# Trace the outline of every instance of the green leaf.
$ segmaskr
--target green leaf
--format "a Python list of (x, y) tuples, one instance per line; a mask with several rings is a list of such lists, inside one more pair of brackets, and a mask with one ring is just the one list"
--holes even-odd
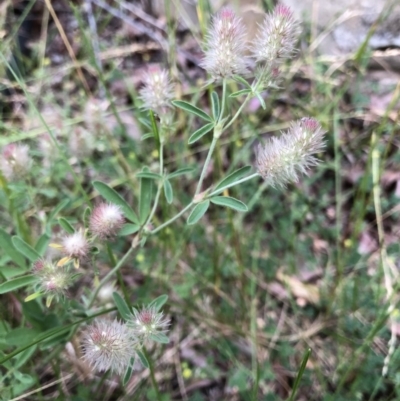
[(194, 114), (203, 119), (207, 121), (212, 122), (213, 120), (210, 116), (203, 111), (197, 107), (185, 101), (175, 100), (176, 101), (172, 101), (172, 104), (177, 107), (182, 109), (190, 113)]
[(13, 365), (13, 369), (18, 369), (22, 366), (32, 357), (35, 352), (37, 348), (37, 346), (35, 345), (27, 349), (23, 352), (17, 357), (15, 358), (15, 362)]
[(155, 311), (159, 311), (162, 307), (167, 301), (168, 299), (168, 295), (165, 294), (158, 297), (154, 300), (147, 306), (152, 307), (153, 307), (157, 310)]
[(190, 137), (188, 141), (188, 144), (192, 144), (199, 140), (200, 139), (214, 128), (215, 124), (213, 123), (208, 123), (194, 132)]
[(135, 175), (139, 178), (157, 179), (159, 179), (162, 177), (159, 174), (145, 171), (142, 171)]
[(8, 332), (5, 336), (6, 343), (9, 345), (16, 346), (22, 346), (27, 344), (34, 339), (40, 334), (40, 331), (36, 329), (32, 328), (23, 327), (19, 327)]
[(24, 302), (29, 302), (43, 295), (43, 293), (39, 291), (37, 292), (36, 292), (28, 296), (24, 299)]
[(60, 211), (64, 209), (69, 203), (69, 199), (66, 199), (59, 204), (59, 205), (54, 208), (48, 218), (47, 223), (47, 224), (51, 224), (54, 219)]
[(197, 169), (190, 167), (186, 167), (179, 169), (176, 171), (171, 173), (167, 176), (169, 179), (177, 177), (185, 174), (188, 173), (195, 171)]
[(67, 219), (63, 218), (59, 218), (58, 221), (60, 225), (64, 230), (65, 231), (69, 234), (73, 234), (75, 233), (75, 229), (73, 227), (68, 221)]
[(142, 364), (145, 368), (149, 368), (150, 365), (145, 355), (142, 351), (138, 350), (136, 352)]
[(126, 218), (135, 223), (139, 225), (139, 220), (136, 214), (124, 199), (113, 189), (106, 184), (100, 181), (95, 181), (92, 183), (94, 187), (100, 194), (104, 199), (116, 205), (120, 206)]
[(142, 136), (140, 140), (142, 141), (146, 140), (150, 138), (154, 138), (154, 134), (152, 133), (147, 133), (143, 135)]
[(240, 90), (229, 95), (230, 98), (234, 98), (238, 97), (242, 95), (246, 95), (252, 92), (250, 91), (252, 90), (247, 89), (244, 89)]
[(150, 130), (152, 129), (151, 122), (145, 118), (142, 117), (138, 119), (141, 124), (145, 126)]
[(238, 75), (234, 75), (233, 78), (236, 81), (242, 84), (248, 89), (251, 91), (252, 91), (252, 88), (250, 84), (242, 77)]
[(0, 228), (0, 246), (3, 250), (12, 260), (15, 263), (19, 266), (24, 269), (26, 269), (26, 263), (24, 257), (17, 250), (13, 245), (11, 236), (7, 232)]
[(38, 277), (31, 275), (26, 275), (28, 276), (24, 276), (12, 279), (5, 282), (0, 285), (0, 294), (4, 294), (10, 292), (19, 288), (27, 286), (34, 283), (38, 281)]
[(232, 197), (222, 196), (216, 196), (209, 199), (214, 204), (221, 206), (223, 206), (242, 212), (247, 212), (248, 210), (247, 206), (241, 201)]
[(152, 333), (154, 334), (150, 334), (149, 338), (154, 341), (159, 343), (168, 344), (170, 341), (168, 337), (165, 334), (161, 333)]
[(41, 259), (41, 255), (33, 248), (23, 240), (17, 236), (13, 236), (12, 239), (13, 244), (16, 249), (28, 259), (32, 262), (34, 262), (39, 259)]
[(140, 227), (140, 226), (136, 224), (126, 223), (128, 224), (124, 224), (124, 225), (121, 229), (118, 234), (118, 236), (125, 236), (133, 234), (139, 231)]
[(209, 199), (199, 203), (194, 207), (189, 216), (187, 220), (187, 225), (192, 225), (198, 222), (203, 216), (206, 212), (209, 207), (210, 203)]
[(171, 204), (173, 200), (173, 190), (169, 180), (167, 179), (165, 179), (163, 185), (164, 183), (164, 191), (165, 197), (167, 201), (168, 204)]
[(135, 360), (135, 359), (133, 356), (130, 360), (129, 366), (127, 368), (123, 378), (123, 386), (126, 386), (130, 380), (132, 376), (133, 372), (133, 368)]
[(230, 185), (243, 178), (251, 171), (252, 167), (250, 166), (246, 166), (241, 168), (230, 174), (226, 177), (218, 184), (217, 185), (213, 191), (214, 192), (220, 189)]
[(128, 306), (125, 301), (120, 295), (119, 293), (115, 292), (113, 292), (113, 298), (116, 306), (122, 318), (126, 321), (130, 318), (131, 314)]
[(214, 120), (217, 121), (220, 115), (220, 106), (218, 94), (214, 91), (211, 94), (211, 99), (213, 114)]
[[(152, 179), (146, 178), (140, 178), (140, 191), (139, 208), (140, 224), (144, 224), (150, 213), (153, 185)], [(144, 173), (148, 172), (148, 168), (146, 166), (143, 170)]]
[(35, 250), (41, 255), (43, 256), (48, 247), (48, 245), (50, 241), (50, 237), (47, 233), (43, 233), (37, 242), (35, 246)]
[(265, 102), (260, 93), (256, 93), (256, 97), (258, 98), (263, 109), (266, 110), (266, 106)]

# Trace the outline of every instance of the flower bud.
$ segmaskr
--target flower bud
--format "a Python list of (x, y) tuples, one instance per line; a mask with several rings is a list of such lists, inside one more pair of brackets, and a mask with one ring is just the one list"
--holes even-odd
[(61, 245), (57, 244), (50, 244), (51, 247), (58, 249), (66, 256), (57, 263), (57, 266), (62, 266), (68, 263), (72, 259), (76, 268), (79, 268), (80, 261), (85, 260), (88, 254), (89, 250), (89, 244), (84, 234), (81, 230), (74, 233), (63, 238)]
[(135, 349), (138, 341), (131, 334), (129, 329), (126, 325), (115, 320), (111, 322), (110, 321), (100, 320), (89, 326), (84, 335), (83, 344), (84, 360), (90, 364), (93, 369), (100, 371), (106, 371), (110, 369), (114, 372), (120, 375), (124, 374), (127, 367), (129, 367), (131, 358), (135, 356)]
[(165, 114), (174, 96), (173, 86), (170, 82), (168, 71), (152, 65), (144, 77), (144, 87), (140, 89), (139, 93), (143, 103), (143, 107), (146, 109), (152, 110), (159, 115)]
[(313, 155), (323, 150), (325, 143), (323, 139), (325, 133), (318, 122), (312, 118), (303, 118), (292, 125), (288, 132), (283, 134), (278, 138), (274, 137), (270, 139), (263, 145), (259, 144), (256, 153), (256, 168), (258, 172), (271, 186), (275, 187), (279, 186), (284, 187), (289, 181), (298, 181), (298, 174), (302, 173), (306, 174), (309, 167), (317, 165), (320, 161)]
[(4, 147), (1, 155), (0, 164), (0, 169), (5, 178), (10, 181), (10, 180), (17, 179), (21, 178), (28, 173), (31, 167), (31, 159), (29, 155), (29, 147), (26, 145), (11, 143)]
[(41, 292), (51, 295), (58, 295), (56, 296), (64, 295), (66, 291), (73, 281), (73, 277), (67, 268), (62, 267), (58, 267), (51, 262), (40, 259), (35, 261), (33, 265), (32, 272), (34, 274), (39, 278), (40, 288)]
[(89, 223), (90, 231), (95, 235), (103, 239), (114, 237), (118, 232), (121, 228), (125, 220), (121, 209), (118, 205), (110, 204), (103, 203), (95, 207), (90, 217)]
[(229, 8), (223, 8), (213, 19), (210, 31), (206, 37), (208, 48), (205, 52), (205, 56), (201, 65), (215, 80), (229, 77), (236, 74), (241, 75), (246, 75), (248, 71), (245, 54), (246, 50), (246, 30), (241, 18), (237, 17), (233, 11)]
[(168, 331), (169, 320), (164, 318), (163, 312), (158, 312), (155, 307), (143, 307), (140, 311), (133, 309), (134, 313), (131, 318), (127, 323), (130, 328), (131, 328), (133, 333), (141, 339), (146, 339), (152, 334), (162, 334)]
[(279, 62), (283, 59), (292, 57), (295, 51), (295, 45), (300, 32), (298, 23), (294, 20), (290, 8), (279, 4), (274, 10), (274, 11), (266, 16), (263, 23), (259, 27), (259, 32), (253, 47), (253, 53), (259, 63), (260, 62), (272, 63)]

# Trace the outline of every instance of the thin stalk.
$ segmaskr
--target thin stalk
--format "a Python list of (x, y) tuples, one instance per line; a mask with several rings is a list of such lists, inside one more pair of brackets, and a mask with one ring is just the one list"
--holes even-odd
[(218, 194), (226, 190), (227, 189), (242, 183), (259, 176), (259, 173), (254, 173), (249, 176), (245, 177), (241, 179), (218, 189), (208, 194), (208, 198)]
[(242, 111), (245, 106), (246, 106), (248, 102), (251, 98), (252, 93), (249, 93), (246, 97), (239, 109), (238, 109), (236, 113), (232, 118), (228, 124), (224, 126), (223, 131), (227, 130), (233, 123), (238, 117)]
[[(147, 220), (145, 224), (146, 227), (151, 221), (156, 211), (158, 204), (163, 184), (162, 180), (160, 180), (158, 185), (157, 192), (155, 198), (153, 207)], [(163, 134), (161, 132), (160, 136), (159, 157), (159, 166), (160, 164), (159, 173), (162, 177), (163, 176), (164, 164), (163, 156), (164, 144), (164, 139), (161, 135)]]
[(142, 350), (148, 362), (149, 366), (150, 376), (156, 395), (158, 401), (162, 401), (161, 395), (159, 390), (157, 382), (155, 378), (155, 376), (153, 364), (144, 346), (142, 349)]
[[(118, 271), (117, 274), (118, 281), (122, 290), (126, 302), (130, 305), (129, 298), (129, 294), (125, 285), (123, 279), (122, 275), (120, 271)], [(112, 266), (114, 266), (117, 264), (114, 253), (113, 253), (109, 243), (108, 242), (106, 246), (107, 248), (107, 252)]]
[(211, 157), (215, 147), (218, 140), (218, 138), (214, 136), (208, 152), (207, 157), (204, 164), (200, 178), (195, 192), (195, 196), (198, 195), (201, 189), (209, 163), (211, 159)]
[(192, 207), (194, 203), (192, 201), (183, 209), (176, 215), (172, 218), (167, 221), (155, 229), (149, 232), (149, 233), (147, 234), (152, 235), (158, 232), (175, 221), (176, 220)]
[(112, 270), (110, 270), (108, 274), (102, 279), (97, 287), (93, 293), (93, 294), (89, 302), (88, 308), (90, 308), (93, 304), (100, 290), (103, 286), (110, 278), (112, 276), (119, 271), (119, 270), (123, 265), (129, 257), (134, 250), (134, 249), (135, 248), (131, 247), (129, 249)]

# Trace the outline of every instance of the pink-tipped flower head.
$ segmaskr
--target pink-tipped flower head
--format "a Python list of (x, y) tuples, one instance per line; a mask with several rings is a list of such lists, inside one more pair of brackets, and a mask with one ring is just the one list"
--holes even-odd
[(31, 167), (32, 162), (29, 153), (29, 147), (26, 145), (12, 143), (7, 145), (3, 148), (0, 160), (0, 169), (5, 178), (8, 180), (18, 179), (21, 178), (28, 173)]
[(95, 235), (102, 239), (111, 238), (116, 235), (123, 225), (125, 220), (121, 209), (118, 205), (103, 203), (95, 207), (90, 217), (89, 223), (90, 231)]
[(66, 267), (59, 267), (51, 262), (40, 259), (35, 261), (32, 268), (32, 273), (38, 277), (40, 286), (40, 292), (53, 296), (57, 296), (64, 295), (69, 287), (73, 282), (73, 276)]
[(126, 325), (115, 320), (111, 322), (110, 321), (100, 320), (89, 326), (84, 335), (83, 344), (84, 360), (90, 364), (92, 368), (98, 371), (105, 371), (110, 370), (120, 375), (124, 374), (127, 368), (130, 366), (131, 358), (135, 356), (135, 350), (137, 345), (137, 341), (132, 335), (129, 329)]
[(325, 145), (324, 138), (325, 133), (318, 122), (312, 118), (304, 118), (292, 124), (287, 133), (283, 133), (279, 138), (275, 137), (271, 138), (263, 145), (258, 145), (256, 156), (256, 168), (259, 174), (273, 187), (283, 187), (290, 181), (298, 181), (299, 173), (307, 174), (309, 168), (318, 164), (318, 160), (314, 155), (322, 151)]
[(134, 314), (131, 317), (127, 324), (131, 328), (133, 333), (140, 339), (144, 340), (149, 338), (152, 335), (163, 334), (168, 331), (169, 320), (164, 317), (163, 313), (158, 311), (155, 307), (143, 307), (140, 311), (136, 309), (133, 309)]
[(156, 66), (150, 66), (144, 77), (144, 85), (139, 92), (143, 103), (143, 107), (153, 111), (159, 115), (162, 115), (166, 113), (174, 96), (174, 88), (170, 81), (169, 75), (167, 71)]
[(293, 17), (291, 10), (287, 7), (282, 5), (278, 5), (273, 12), (267, 15), (262, 23), (259, 27), (259, 32), (253, 47), (253, 53), (257, 62), (278, 63), (284, 59), (292, 57), (295, 52), (295, 45), (300, 31), (298, 23)]
[(213, 18), (210, 32), (206, 35), (207, 47), (204, 58), (201, 65), (215, 80), (230, 77), (234, 75), (246, 75), (248, 71), (245, 54), (246, 50), (246, 30), (241, 18), (237, 17), (234, 12), (229, 8), (224, 8)]
[(81, 260), (82, 261), (87, 258), (89, 251), (89, 244), (84, 233), (80, 229), (79, 231), (64, 237), (60, 246), (55, 244), (55, 247), (61, 250), (65, 257), (58, 262), (58, 266), (62, 266), (67, 263), (72, 259), (75, 267), (78, 268)]

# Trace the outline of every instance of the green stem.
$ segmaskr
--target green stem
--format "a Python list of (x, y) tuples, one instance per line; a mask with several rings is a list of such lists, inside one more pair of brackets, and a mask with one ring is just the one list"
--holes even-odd
[(158, 401), (162, 401), (161, 395), (159, 390), (157, 382), (155, 378), (155, 374), (153, 364), (147, 352), (143, 346), (142, 350), (148, 362), (149, 366), (150, 376), (153, 386), (155, 390), (157, 399)]
[(129, 257), (135, 248), (131, 247), (129, 249), (112, 270), (110, 270), (108, 274), (102, 279), (97, 287), (93, 293), (93, 294), (89, 302), (88, 307), (89, 308), (92, 306), (100, 290), (103, 286), (110, 278), (112, 276), (120, 269)]
[(224, 126), (223, 131), (227, 130), (233, 123), (238, 117), (242, 111), (245, 106), (246, 106), (248, 102), (251, 98), (252, 97), (252, 93), (249, 93), (246, 97), (239, 109), (237, 110), (236, 114), (232, 118), (228, 124)]
[(222, 192), (226, 190), (227, 189), (242, 183), (259, 176), (259, 173), (253, 173), (252, 175), (245, 177), (239, 180), (220, 188), (210, 193), (207, 197), (209, 198)]
[(211, 159), (211, 157), (215, 147), (218, 140), (218, 138), (214, 136), (208, 152), (207, 157), (204, 164), (200, 178), (195, 192), (195, 198), (197, 194), (198, 195), (201, 189), (209, 163)]
[(167, 221), (155, 229), (149, 232), (149, 233), (147, 234), (152, 235), (158, 232), (175, 221), (176, 220), (192, 207), (193, 203), (193, 201), (192, 201), (183, 209), (176, 215), (172, 218)]
[(222, 94), (222, 98), (220, 114), (218, 120), (219, 123), (222, 120), (224, 113), (226, 97), (226, 87), (227, 81), (228, 80), (224, 79), (222, 89), (223, 87)]

